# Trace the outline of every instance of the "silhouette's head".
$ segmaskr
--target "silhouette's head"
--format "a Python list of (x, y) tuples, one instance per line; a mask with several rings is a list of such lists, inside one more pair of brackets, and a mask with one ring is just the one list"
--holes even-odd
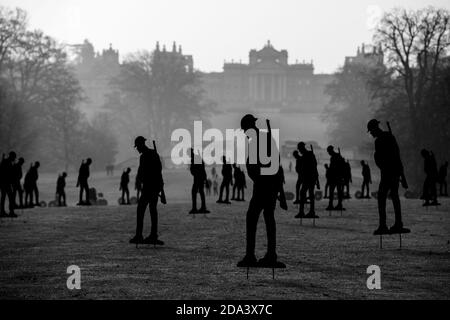
[(38, 162), (35, 162), (35, 166), (34, 164), (35, 168), (39, 168), (40, 166), (40, 162), (36, 161)]
[(12, 150), (9, 154), (9, 158), (11, 161), (15, 161), (15, 160), (17, 156), (15, 152), (13, 151)]
[(304, 154), (306, 150), (305, 143), (303, 142), (299, 142), (297, 146), (298, 150), (303, 154)]
[(146, 146), (145, 144), (146, 140), (144, 137), (140, 136), (139, 136), (135, 139), (134, 146), (136, 148), (139, 153), (142, 153)]
[(127, 168), (126, 172), (129, 173), (131, 172), (131, 168)]
[(327, 151), (329, 155), (335, 154), (334, 153), (334, 147), (330, 145), (330, 146), (327, 147)]
[(228, 161), (225, 160), (227, 160), (225, 156), (222, 157), (222, 161), (224, 164)]
[(296, 149), (293, 153), (294, 157), (298, 157), (299, 155), (299, 151), (297, 150)]
[(18, 162), (21, 166), (25, 161), (23, 157), (22, 157), (18, 159)]
[(86, 162), (89, 166), (92, 162), (92, 159), (90, 158), (89, 157), (86, 161)]
[(373, 119), (368, 122), (367, 127), (368, 132), (374, 137), (377, 137), (381, 131), (381, 130), (379, 127), (379, 121), (375, 119)]
[(63, 172), (62, 175), (62, 177), (66, 178), (67, 177), (67, 173), (65, 172)]
[(328, 166), (330, 165), (326, 164), (323, 166), (327, 169), (330, 167)]
[(246, 114), (241, 120), (241, 129), (245, 132), (250, 129), (252, 129), (256, 128), (256, 124), (257, 118), (250, 114)]
[(421, 152), (422, 157), (425, 158), (429, 156), (429, 152), (425, 149), (422, 149)]
[(360, 163), (363, 167), (365, 163), (364, 160), (361, 160)]

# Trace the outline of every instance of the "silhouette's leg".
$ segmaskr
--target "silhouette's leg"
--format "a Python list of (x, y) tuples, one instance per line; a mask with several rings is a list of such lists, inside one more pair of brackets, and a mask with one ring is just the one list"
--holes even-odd
[(329, 186), (329, 203), (328, 207), (330, 208), (334, 207), (333, 206), (334, 193), (336, 185), (334, 183), (330, 183)]
[(138, 203), (137, 210), (137, 217), (136, 236), (138, 237), (142, 237), (143, 227), (143, 221), (146, 209), (149, 202), (148, 198), (148, 194), (143, 194), (145, 195), (142, 195)]
[(192, 205), (192, 210), (195, 211), (197, 210), (197, 202), (196, 204), (197, 196), (197, 183), (194, 181), (191, 191)]
[(398, 181), (393, 180), (390, 187), (390, 192), (394, 210), (395, 214), (395, 225), (398, 226), (403, 227), (401, 211), (401, 205), (398, 192), (399, 185), (399, 181), (397, 180)]
[(66, 200), (66, 195), (64, 190), (62, 193), (63, 203), (63, 205), (66, 206), (67, 205)]
[(299, 212), (300, 214), (304, 214), (304, 208), (306, 200), (307, 184), (305, 183), (303, 183), (300, 190), (300, 199)]
[(310, 202), (310, 212), (313, 213), (315, 212), (315, 199), (314, 188), (315, 188), (314, 184), (310, 184), (309, 188)]
[(206, 209), (206, 205), (205, 196), (204, 188), (203, 184), (200, 184), (199, 189), (200, 196), (201, 200), (201, 207), (202, 209)]
[(260, 213), (262, 209), (261, 203), (261, 199), (255, 199), (255, 193), (250, 202), (246, 218), (246, 239), (247, 237), (246, 255), (249, 257), (253, 257), (255, 254), (255, 247), (256, 235), (257, 225)]
[(267, 203), (266, 207), (264, 209), (263, 213), (266, 226), (267, 240), (267, 252), (268, 256), (272, 257), (276, 257), (276, 224), (274, 216), (274, 208), (272, 204), (271, 203)]
[(156, 238), (158, 237), (158, 214), (157, 209), (158, 197), (158, 193), (155, 193), (151, 195), (150, 203), (149, 204), (151, 219), (151, 237)]
[(225, 186), (225, 181), (222, 181), (220, 188), (219, 201), (222, 201), (223, 197), (223, 193)]
[(384, 227), (382, 226), (386, 226), (386, 201), (388, 189), (389, 188), (387, 182), (386, 184), (386, 180), (382, 177), (379, 185), (378, 196), (378, 202), (379, 222), (379, 226)]
[(228, 202), (229, 200), (230, 187), (230, 183), (228, 182), (226, 185), (226, 200), (224, 201)]
[(128, 187), (126, 189), (127, 205), (128, 204), (130, 203), (130, 196)]
[(21, 208), (23, 208), (23, 190), (21, 186), (19, 185), (18, 191), (19, 199), (19, 203)]
[(2, 185), (1, 192), (0, 209), (1, 213), (4, 213), (5, 211), (5, 204), (6, 192), (4, 187)]

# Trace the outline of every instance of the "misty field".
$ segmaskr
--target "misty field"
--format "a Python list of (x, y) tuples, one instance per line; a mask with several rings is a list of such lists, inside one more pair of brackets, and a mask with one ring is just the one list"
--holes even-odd
[[(76, 200), (73, 174), (68, 181), (69, 208), (40, 208), (18, 212), (19, 218), (15, 220), (3, 219), (0, 224), (0, 298), (7, 299), (270, 299), (450, 299), (450, 200), (442, 198), (442, 206), (425, 210), (419, 200), (402, 200), (405, 224), (413, 233), (403, 236), (403, 247), (400, 251), (398, 236), (388, 236), (383, 238), (383, 249), (379, 250), (379, 238), (371, 235), (377, 224), (376, 200), (351, 200), (346, 202), (347, 211), (342, 216), (337, 211), (330, 216), (324, 210), (326, 204), (323, 200), (319, 202), (317, 211), (320, 216), (314, 228), (311, 221), (295, 221), (296, 208), (291, 204), (288, 212), (276, 210), (278, 258), (287, 264), (287, 269), (276, 271), (275, 281), (269, 269), (250, 270), (250, 277), (247, 281), (245, 269), (236, 269), (236, 263), (243, 256), (245, 247), (245, 213), (249, 202), (235, 203), (229, 206), (217, 205), (214, 197), (208, 197), (208, 204), (211, 214), (193, 217), (187, 214), (190, 208), (189, 191), (191, 181), (188, 170), (166, 171), (165, 176), (169, 205), (159, 206), (160, 218), (159, 236), (166, 244), (163, 248), (143, 245), (137, 249), (128, 243), (135, 230), (135, 206), (117, 207), (117, 178), (106, 178), (102, 172), (93, 176), (91, 184), (104, 193), (110, 204), (106, 207), (73, 207)], [(381, 269), (381, 290), (368, 290), (366, 268), (371, 265), (378, 265)], [(81, 290), (67, 290), (67, 269), (71, 264), (81, 267)], [(42, 175), (40, 182), (42, 198), (47, 201), (53, 197), (55, 176)], [(257, 257), (264, 255), (266, 239), (262, 216), (258, 225)], [(288, 175), (286, 189), (293, 190), (294, 176)], [(149, 233), (150, 221), (148, 213), (145, 222), (145, 232)], [(389, 203), (389, 223), (392, 223), (393, 214)], [(251, 194), (247, 189), (247, 201)]]

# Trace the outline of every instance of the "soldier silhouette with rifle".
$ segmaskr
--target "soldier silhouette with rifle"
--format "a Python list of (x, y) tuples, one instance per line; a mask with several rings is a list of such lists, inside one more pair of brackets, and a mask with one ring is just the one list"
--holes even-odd
[[(261, 132), (256, 125), (256, 118), (252, 115), (248, 114), (241, 119), (241, 128), (247, 136), (248, 140), (248, 148), (249, 152), (247, 160), (247, 172), (250, 178), (253, 182), (253, 193), (250, 201), (246, 219), (246, 256), (236, 265), (239, 267), (285, 268), (285, 264), (277, 260), (276, 247), (276, 224), (274, 214), (277, 199), (282, 183), (282, 179), (279, 167), (275, 174), (266, 174), (265, 168), (270, 168), (275, 157), (280, 157), (278, 149), (269, 129), (269, 133)], [(257, 224), (262, 210), (266, 226), (267, 240), (267, 252), (263, 258), (257, 260), (255, 254), (255, 247)], [(261, 163), (259, 151), (263, 141), (267, 141), (267, 151), (270, 151), (270, 163), (266, 164)], [(277, 150), (273, 154), (272, 147)]]
[[(319, 218), (315, 212), (315, 194), (314, 190), (316, 186), (320, 189), (319, 178), (318, 180), (317, 161), (312, 148), (311, 151), (307, 150), (304, 142), (300, 142), (298, 145), (298, 150), (301, 154), (302, 158), (303, 182), (300, 192), (300, 201), (299, 212), (294, 218)], [(310, 209), (309, 213), (305, 215), (304, 208), (307, 199), (306, 194), (309, 193)]]
[[(90, 170), (89, 168), (92, 163), (92, 159), (90, 158), (89, 158), (85, 161), (83, 160), (81, 165), (79, 169), (79, 171), (76, 188), (77, 187), (81, 188), (80, 189), (79, 194), (79, 201), (77, 205), (80, 206), (86, 205), (90, 207), (91, 203), (89, 197), (89, 186), (88, 181), (90, 174)], [(86, 201), (83, 201), (83, 193), (85, 193), (85, 195)]]
[[(401, 233), (408, 233), (411, 231), (403, 226), (400, 201), (398, 191), (400, 181), (402, 185), (406, 190), (408, 186), (405, 176), (399, 148), (396, 140), (392, 133), (389, 123), (388, 124), (389, 132), (384, 131), (379, 128), (379, 120), (373, 119), (368, 122), (367, 127), (368, 131), (375, 139), (375, 152), (374, 156), (375, 162), (380, 170), (380, 181), (378, 193), (378, 201), (379, 227), (374, 231), (374, 235), (392, 234)], [(395, 214), (395, 224), (389, 229), (386, 222), (386, 204), (388, 192), (390, 192)]]
[[(230, 204), (232, 203), (229, 201), (230, 185), (233, 185), (232, 176), (232, 165), (227, 163), (227, 160), (225, 156), (222, 157), (223, 164), (222, 169), (222, 173), (223, 179), (220, 188), (219, 201), (218, 199), (217, 203)], [(225, 189), (226, 193), (225, 200), (223, 200), (223, 193)]]
[[(192, 208), (189, 214), (196, 214), (200, 213), (203, 214), (207, 214), (211, 212), (206, 209), (206, 204), (204, 188), (207, 177), (205, 166), (205, 164), (200, 154), (196, 155), (194, 151), (191, 147), (190, 152), (191, 156), (191, 160), (190, 171), (193, 177), (193, 183), (191, 191), (192, 201)], [(200, 195), (201, 205), (200, 209), (197, 209), (197, 193)]]
[[(338, 210), (342, 211), (346, 209), (343, 206), (343, 189), (345, 170), (345, 161), (342, 157), (340, 153), (335, 152), (333, 146), (328, 146), (327, 151), (330, 156), (330, 163), (328, 171), (329, 177), (329, 203), (326, 209), (328, 211)], [(333, 206), (334, 194), (335, 190), (337, 191), (338, 199), (338, 203), (335, 207)]]
[[(164, 242), (158, 239), (158, 219), (157, 204), (160, 196), (163, 204), (167, 203), (166, 202), (164, 190), (164, 183), (162, 175), (162, 166), (160, 158), (157, 152), (156, 147), (152, 150), (145, 145), (146, 139), (140, 136), (135, 139), (134, 147), (140, 154), (139, 166), (136, 178), (138, 182), (142, 184), (142, 190), (137, 207), (137, 219), (136, 234), (129, 242), (137, 245), (142, 244), (164, 245)], [(147, 238), (143, 239), (143, 222), (147, 206), (149, 207), (151, 219), (151, 233)], [(156, 146), (154, 141), (154, 148)]]
[[(21, 183), (22, 175), (23, 177), (22, 167), (24, 163), (24, 158), (20, 157), (18, 160), (13, 166), (13, 173), (12, 171), (13, 178), (13, 182), (12, 186), (13, 190), (13, 195), (14, 203), (16, 208), (24, 208), (23, 197), (23, 195), (24, 191)], [(16, 198), (16, 194), (19, 199), (19, 204), (15, 203)]]
[[(370, 199), (370, 184), (372, 183), (370, 167), (369, 166), (363, 159), (360, 163), (361, 163), (362, 169), (362, 174), (363, 180), (361, 188), (361, 198), (365, 198)], [(366, 196), (365, 194), (365, 190), (367, 190)]]
[(436, 187), (438, 180), (438, 173), (437, 164), (433, 152), (423, 149), (421, 152), (421, 154), (424, 159), (424, 171), (426, 176), (423, 187), (423, 197), (425, 201), (424, 206), (431, 206), (429, 205), (435, 206), (440, 205), (437, 200), (437, 191)]
[[(121, 200), (121, 205), (128, 205), (132, 204), (130, 202), (129, 190), (128, 186), (130, 179), (129, 175), (131, 171), (131, 168), (127, 168), (122, 174), (121, 178), (119, 191), (122, 191)], [(125, 195), (127, 199), (126, 203), (125, 201)]]
[(56, 193), (58, 204), (58, 206), (67, 206), (66, 201), (66, 195), (65, 190), (67, 173), (65, 172), (62, 173), (62, 174), (58, 176), (57, 182)]
[[(13, 179), (14, 181), (13, 172), (13, 168), (16, 158), (16, 153), (12, 150), (7, 158), (3, 155), (2, 160), (0, 164), (0, 189), (1, 193), (0, 208), (0, 217), (5, 217), (16, 218), (17, 216), (14, 211), (15, 207), (15, 204), (13, 196)], [(8, 197), (9, 207), (9, 215), (5, 211), (5, 203), (6, 197)]]

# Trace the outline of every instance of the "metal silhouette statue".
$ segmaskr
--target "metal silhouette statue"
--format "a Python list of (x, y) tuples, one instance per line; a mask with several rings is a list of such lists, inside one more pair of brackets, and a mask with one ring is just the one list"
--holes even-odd
[[(368, 131), (375, 139), (375, 152), (374, 156), (375, 162), (380, 170), (380, 182), (378, 192), (378, 199), (379, 227), (374, 231), (374, 235), (393, 234), (400, 233), (409, 233), (410, 229), (404, 228), (402, 220), (401, 207), (398, 191), (400, 182), (406, 190), (408, 187), (405, 176), (399, 148), (396, 140), (392, 133), (388, 122), (389, 132), (384, 131), (379, 128), (379, 120), (373, 119), (368, 122), (367, 127)], [(395, 224), (389, 229), (386, 222), (386, 204), (388, 192), (390, 192), (395, 214)]]
[(324, 189), (324, 199), (328, 199), (329, 197), (329, 189), (331, 177), (330, 178), (329, 164), (324, 164), (325, 171), (325, 175), (326, 181)]
[(424, 206), (435, 206), (440, 205), (437, 200), (437, 190), (436, 186), (438, 181), (438, 173), (437, 164), (433, 152), (425, 149), (421, 149), (421, 154), (424, 160), (424, 171), (426, 176), (423, 187), (423, 197), (425, 201)]
[[(85, 205), (90, 206), (91, 204), (89, 197), (89, 186), (88, 181), (90, 174), (90, 168), (89, 168), (92, 163), (92, 160), (93, 159), (89, 158), (85, 161), (83, 160), (81, 165), (79, 169), (79, 172), (76, 187), (80, 187), (79, 196), (79, 201), (77, 205), (80, 206)], [(83, 191), (85, 194), (86, 201), (83, 201)]]
[[(276, 174), (268, 175), (261, 174), (262, 168), (271, 164), (262, 165), (259, 156), (259, 141), (267, 141), (268, 145), (272, 143), (276, 145), (270, 133), (261, 132), (256, 125), (256, 118), (252, 115), (248, 114), (241, 119), (241, 128), (246, 134), (248, 138), (249, 150), (258, 150), (254, 156), (258, 160), (254, 163), (247, 158), (247, 172), (253, 183), (253, 192), (247, 213), (246, 224), (246, 256), (236, 265), (239, 267), (248, 267), (285, 268), (285, 265), (277, 260), (276, 247), (276, 224), (274, 215), (279, 187), (282, 180), (279, 169)], [(257, 224), (262, 210), (266, 226), (267, 240), (267, 252), (263, 258), (257, 260), (255, 254), (255, 247)], [(267, 139), (260, 139), (267, 134)], [(279, 151), (277, 150), (278, 155), (275, 155), (279, 157)], [(251, 134), (256, 134), (253, 138)], [(271, 155), (271, 160), (275, 156)], [(271, 148), (266, 149), (271, 151)]]
[[(223, 179), (220, 188), (219, 201), (218, 199), (217, 203), (226, 204), (231, 204), (230, 200), (229, 202), (230, 184), (231, 186), (233, 185), (232, 176), (232, 165), (228, 163), (225, 156), (222, 157), (223, 164), (222, 169), (222, 173)], [(225, 200), (223, 200), (223, 194), (225, 190)]]
[[(191, 147), (190, 152), (191, 156), (191, 160), (190, 171), (193, 177), (193, 183), (191, 191), (192, 203), (192, 208), (189, 214), (207, 214), (211, 212), (206, 209), (206, 204), (204, 188), (207, 177), (205, 166), (205, 164), (200, 154), (196, 155), (194, 151)], [(201, 201), (201, 205), (200, 209), (197, 209), (197, 194), (199, 194)]]
[(240, 168), (235, 163), (232, 165), (233, 169), (233, 174), (234, 182), (232, 190), (232, 195), (231, 200), (235, 201), (237, 200), (236, 196), (236, 192), (238, 188), (238, 182), (240, 174)]
[[(343, 206), (343, 189), (345, 170), (345, 161), (340, 154), (335, 151), (333, 146), (328, 146), (327, 151), (330, 156), (330, 163), (328, 171), (329, 177), (329, 202), (328, 206), (325, 210), (331, 211), (335, 210), (342, 211), (346, 209)], [(333, 206), (334, 194), (337, 190), (337, 197), (338, 202), (336, 206)]]
[[(315, 156), (313, 150), (307, 150), (304, 142), (300, 142), (297, 147), (302, 157), (302, 163), (303, 181), (300, 192), (300, 199), (299, 212), (294, 218), (319, 218), (315, 212), (315, 186), (320, 190), (319, 177), (317, 167), (317, 161)], [(305, 205), (307, 202), (307, 192), (309, 195), (310, 209), (307, 215), (304, 210)]]
[[(160, 158), (156, 150), (148, 148), (146, 145), (146, 139), (140, 136), (135, 139), (134, 147), (140, 154), (139, 166), (136, 179), (142, 184), (142, 190), (137, 207), (137, 219), (136, 234), (129, 242), (137, 245), (142, 244), (164, 245), (164, 242), (158, 239), (158, 218), (157, 205), (159, 197), (161, 196), (161, 201), (165, 200), (165, 193), (163, 197), (164, 183), (162, 173), (162, 166)], [(151, 233), (147, 238), (143, 239), (143, 220), (148, 205), (149, 207), (151, 219)]]
[(66, 199), (65, 186), (66, 188), (66, 180), (67, 174), (68, 173), (64, 172), (62, 174), (58, 176), (57, 183), (56, 191), (56, 195), (59, 207), (66, 206), (67, 206)]
[(362, 174), (363, 180), (361, 188), (361, 198), (365, 198), (370, 199), (370, 184), (372, 184), (372, 181), (370, 168), (368, 164), (363, 160), (359, 163), (361, 163), (362, 169)]
[(237, 196), (236, 201), (245, 201), (245, 189), (247, 188), (246, 181), (246, 177), (245, 173), (242, 169), (238, 168), (239, 169), (238, 174), (235, 178), (235, 184), (237, 187)]
[(344, 173), (344, 187), (345, 191), (344, 192), (344, 196), (346, 199), (350, 199), (351, 198), (350, 191), (350, 184), (352, 184), (352, 177), (351, 166), (349, 160), (346, 160), (344, 168), (345, 168)]
[[(3, 155), (2, 160), (0, 164), (0, 189), (1, 193), (0, 210), (0, 217), (5, 217), (16, 218), (17, 216), (14, 211), (15, 207), (15, 204), (13, 196), (13, 186), (14, 180), (13, 169), (16, 158), (16, 153), (13, 151), (11, 151), (7, 158)], [(5, 209), (5, 205), (6, 197), (8, 197), (9, 207), (9, 214), (6, 213)]]
[(447, 179), (448, 165), (448, 161), (446, 161), (439, 169), (438, 177), (439, 189), (440, 196), (448, 196), (447, 185)]
[[(121, 178), (119, 191), (122, 191), (121, 200), (121, 205), (130, 205), (130, 194), (128, 186), (130, 179), (129, 175), (131, 171), (131, 168), (128, 168), (122, 173)], [(126, 202), (125, 199), (125, 195), (126, 197)]]

